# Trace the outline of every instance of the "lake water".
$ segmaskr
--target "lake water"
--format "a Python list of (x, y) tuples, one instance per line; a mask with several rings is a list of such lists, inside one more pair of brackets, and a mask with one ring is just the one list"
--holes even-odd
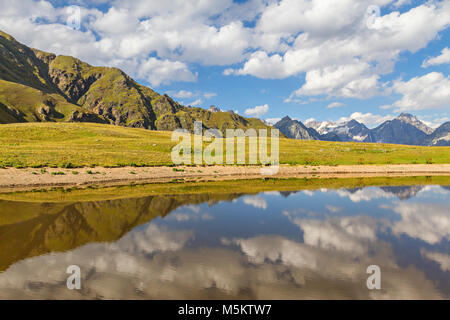
[[(225, 298), (266, 299), (450, 299), (450, 187), (431, 186), (371, 187), (357, 189), (321, 190), (292, 192), (269, 192), (251, 195), (240, 194), (156, 196), (134, 199), (72, 203), (36, 203), (0, 201), (0, 299), (21, 298), (120, 299), (218, 299)], [(71, 265), (79, 266), (81, 271), (81, 290), (68, 290), (66, 269)], [(372, 265), (379, 266), (381, 275), (381, 290), (367, 288), (367, 268)]]

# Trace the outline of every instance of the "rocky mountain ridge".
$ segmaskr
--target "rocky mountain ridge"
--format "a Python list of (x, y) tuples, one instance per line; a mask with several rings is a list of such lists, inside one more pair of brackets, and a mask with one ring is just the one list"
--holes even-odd
[[(445, 123), (434, 130), (419, 120), (416, 116), (407, 113), (403, 113), (394, 119), (386, 121), (377, 127), (372, 129), (367, 128), (365, 125), (353, 119), (342, 123), (335, 123), (326, 121), (320, 122), (312, 120), (308, 121), (304, 124), (299, 121), (285, 118), (276, 124), (274, 126), (289, 138), (311, 140), (315, 140), (352, 142), (363, 142), (384, 143), (414, 145), (429, 146), (450, 146), (450, 122)], [(310, 135), (293, 134), (292, 127), (300, 128), (304, 127), (303, 131), (307, 130)]]
[(73, 57), (57, 55), (30, 48), (18, 42), (11, 36), (0, 31), (0, 123), (35, 122), (92, 122), (155, 130), (173, 130), (181, 128), (193, 131), (194, 121), (202, 121), (204, 129), (215, 128), (224, 132), (226, 129), (269, 128), (261, 120), (254, 118), (246, 118), (231, 112), (223, 112), (218, 109), (211, 110), (183, 106), (167, 95), (160, 95), (151, 88), (141, 85), (118, 68), (95, 67)]

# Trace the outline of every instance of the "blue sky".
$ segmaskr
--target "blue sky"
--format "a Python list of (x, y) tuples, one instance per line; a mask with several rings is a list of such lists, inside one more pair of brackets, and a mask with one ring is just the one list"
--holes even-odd
[(372, 127), (403, 112), (413, 113), (430, 125), (435, 126), (449, 120), (450, 100), (450, 0), (434, 1), (394, 0), (254, 0), (242, 1), (224, 0), (110, 1), (106, 0), (84, 1), (22, 1), (0, 0), (0, 29), (11, 34), (18, 40), (30, 46), (55, 53), (75, 56), (92, 64), (119, 67), (143, 84), (150, 86), (160, 93), (167, 93), (184, 104), (205, 107), (215, 105), (224, 110), (236, 110), (240, 115), (255, 116), (264, 119), (276, 119), (286, 115), (303, 120), (310, 119), (336, 121), (354, 118)]

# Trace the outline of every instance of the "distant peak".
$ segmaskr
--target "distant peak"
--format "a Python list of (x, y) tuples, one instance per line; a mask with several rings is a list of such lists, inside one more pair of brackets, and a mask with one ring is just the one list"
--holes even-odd
[(352, 119), (346, 123), (349, 124), (360, 124), (360, 122), (356, 121), (358, 120)]
[(292, 120), (289, 116), (285, 116), (284, 119), (283, 117), (281, 121), (291, 121)]
[(210, 112), (216, 113), (221, 111), (220, 109), (213, 105), (211, 105), (209, 109)]
[(411, 118), (417, 118), (413, 115), (408, 113), (402, 113), (397, 117), (400, 118), (409, 118), (413, 119)]

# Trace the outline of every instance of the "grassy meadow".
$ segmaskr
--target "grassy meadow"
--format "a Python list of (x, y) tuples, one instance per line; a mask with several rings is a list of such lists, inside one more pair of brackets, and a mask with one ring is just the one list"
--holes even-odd
[[(171, 150), (177, 143), (171, 141), (171, 132), (153, 131), (108, 125), (81, 123), (21, 123), (0, 125), (0, 167), (14, 167), (18, 168), (35, 167), (55, 167), (65, 168), (86, 167), (157, 166), (172, 166)], [(427, 147), (381, 144), (313, 141), (303, 141), (280, 138), (280, 163), (295, 165), (326, 165), (387, 164), (431, 164), (450, 163), (450, 147)]]

